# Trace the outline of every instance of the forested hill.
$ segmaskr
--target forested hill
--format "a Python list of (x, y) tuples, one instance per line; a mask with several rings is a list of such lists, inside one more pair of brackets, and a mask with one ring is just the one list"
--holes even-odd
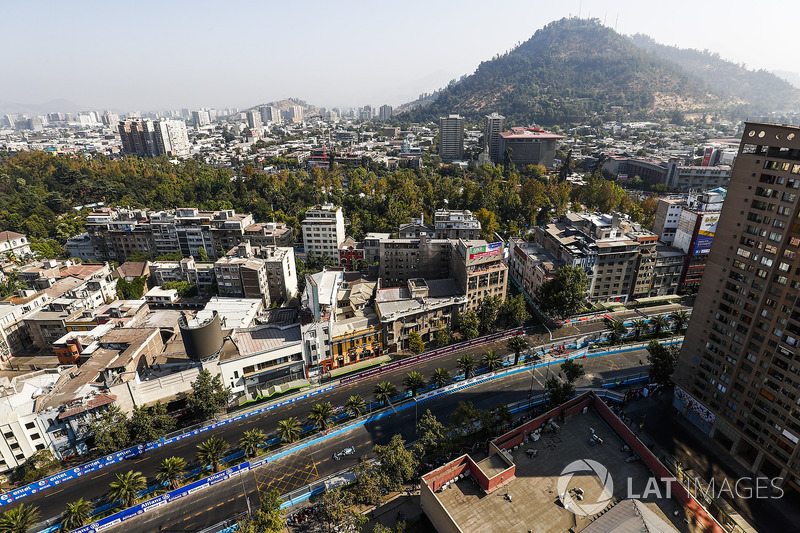
[(595, 114), (616, 112), (634, 116), (642, 110), (654, 110), (668, 114), (676, 109), (686, 111), (720, 103), (717, 98), (673, 64), (658, 58), (635, 46), (631, 40), (604, 26), (597, 20), (570, 18), (553, 22), (536, 32), (533, 37), (506, 55), (481, 63), (476, 72), (459, 83), (443, 90), (436, 102), (409, 112), (412, 120), (434, 120), (448, 113), (459, 113), (472, 120), (480, 120), (485, 114), (495, 111), (503, 114), (511, 125), (526, 125), (533, 122), (544, 125), (560, 124), (586, 120)]
[(661, 58), (674, 63), (699, 79), (714, 92), (747, 102), (752, 109), (760, 111), (775, 111), (796, 109), (800, 100), (800, 91), (789, 82), (765, 70), (749, 70), (744, 66), (723, 59), (716, 53), (663, 45), (656, 42), (647, 35), (637, 34), (631, 38), (633, 43)]

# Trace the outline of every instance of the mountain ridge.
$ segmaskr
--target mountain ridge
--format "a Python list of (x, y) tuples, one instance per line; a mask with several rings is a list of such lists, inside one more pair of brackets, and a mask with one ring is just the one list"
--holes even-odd
[[(419, 100), (401, 107), (408, 110), (400, 118), (415, 121), (434, 120), (449, 113), (460, 113), (471, 121), (478, 121), (486, 114), (495, 111), (506, 116), (508, 125), (526, 125), (534, 122), (546, 126), (589, 121), (599, 116), (607, 120), (636, 120), (662, 118), (678, 118), (686, 113), (713, 113), (733, 109), (762, 108), (763, 102), (753, 107), (751, 94), (729, 89), (724, 91), (711, 80), (687, 71), (687, 67), (664, 57), (666, 53), (654, 45), (647, 47), (602, 25), (598, 19), (565, 18), (551, 23), (536, 31), (532, 37), (511, 51), (480, 64), (474, 73), (435, 93), (435, 98), (424, 106)], [(771, 100), (800, 100), (800, 91), (784, 90), (791, 85), (780, 79), (781, 94)], [(757, 81), (750, 82), (747, 86), (762, 87), (769, 73), (758, 71)], [(732, 71), (742, 76), (741, 67)]]

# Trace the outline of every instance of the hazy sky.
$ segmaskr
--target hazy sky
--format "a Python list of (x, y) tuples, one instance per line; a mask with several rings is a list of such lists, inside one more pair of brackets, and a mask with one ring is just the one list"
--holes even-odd
[(294, 96), (320, 106), (399, 105), (443, 86), (451, 79), (474, 72), (479, 63), (528, 39), (539, 27), (566, 16), (597, 17), (623, 34), (646, 33), (661, 43), (717, 51), (722, 57), (757, 68), (800, 71), (796, 28), (800, 19), (800, 3), (795, 0), (747, 2), (736, 0), (648, 1), (636, 0), (504, 0), (498, 3), (474, 0), (332, 1), (219, 1), (137, 0), (128, 2), (76, 0), (45, 1), (5, 0), (0, 8), (2, 60), (0, 64), (0, 101), (37, 104), (60, 98), (95, 109), (144, 110), (209, 107), (248, 106)]

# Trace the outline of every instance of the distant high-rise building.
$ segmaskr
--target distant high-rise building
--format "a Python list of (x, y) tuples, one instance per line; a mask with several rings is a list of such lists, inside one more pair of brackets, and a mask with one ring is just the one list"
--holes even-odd
[(392, 106), (388, 105), (381, 105), (379, 112), (379, 117), (381, 121), (389, 121), (392, 116), (393, 110)]
[(292, 105), (289, 109), (289, 116), (292, 122), (297, 123), (302, 122), (304, 117), (303, 107), (299, 105)]
[(501, 135), (505, 126), (505, 117), (497, 113), (493, 113), (485, 117), (484, 132), (484, 144), (490, 160), (495, 164), (502, 163), (502, 155), (499, 150), (501, 142)]
[(338, 121), (339, 119), (339, 115), (337, 111), (338, 110), (333, 109), (329, 110), (326, 114), (326, 120), (333, 122)]
[(361, 120), (364, 121), (368, 121), (372, 120), (372, 108), (370, 105), (366, 105), (360, 109), (360, 111), (359, 115)]
[(770, 478), (773, 486), (799, 491), (800, 418), (799, 401), (800, 318), (797, 301), (800, 282), (800, 226), (796, 223), (800, 209), (800, 127), (746, 122), (719, 221), (699, 221), (702, 246), (710, 246), (705, 270), (673, 377), (676, 384), (672, 405), (691, 422), (726, 450), (755, 476)]
[(164, 154), (173, 157), (190, 155), (190, 147), (185, 122), (177, 120), (162, 120), (154, 121), (147, 119), (130, 120), (119, 121), (118, 128), (122, 141), (124, 154), (146, 157), (156, 157)]
[(247, 122), (248, 126), (251, 130), (260, 128), (262, 125), (262, 123), (260, 111), (255, 110), (247, 111)]
[(196, 128), (204, 127), (210, 124), (210, 120), (209, 115), (207, 110), (202, 109), (197, 111), (193, 111), (192, 114), (193, 123)]
[(13, 128), (15, 127), (15, 120), (13, 116), (9, 114), (5, 114), (5, 121), (8, 126), (8, 127)]
[(447, 161), (459, 160), (463, 158), (464, 134), (464, 118), (456, 114), (452, 114), (447, 117), (440, 117), (439, 144), (439, 154), (442, 160)]

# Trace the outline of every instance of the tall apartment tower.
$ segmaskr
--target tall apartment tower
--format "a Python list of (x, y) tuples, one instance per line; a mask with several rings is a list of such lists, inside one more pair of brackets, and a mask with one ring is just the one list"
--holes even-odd
[(382, 121), (389, 121), (392, 116), (393, 110), (392, 106), (388, 105), (382, 105), (379, 109), (379, 119)]
[(247, 121), (248, 126), (251, 130), (261, 128), (262, 124), (261, 113), (257, 110), (249, 110), (246, 115)]
[(489, 158), (494, 164), (498, 164), (502, 162), (502, 155), (499, 148), (500, 147), (501, 135), (505, 126), (505, 117), (497, 113), (493, 113), (485, 117), (484, 132), (484, 142)]
[(440, 117), (439, 144), (439, 154), (442, 160), (447, 161), (459, 160), (463, 158), (464, 134), (464, 118), (458, 115), (451, 115), (447, 117)]
[(171, 157), (190, 155), (190, 146), (184, 121), (178, 120), (160, 120), (152, 121), (148, 119), (121, 120), (118, 125), (118, 131), (121, 137), (124, 153), (128, 155), (136, 155), (144, 157), (155, 157), (166, 154)]
[(305, 253), (314, 252), (315, 256), (327, 255), (332, 259), (335, 266), (339, 264), (339, 247), (346, 237), (343, 212), (341, 207), (330, 204), (324, 204), (308, 209), (302, 222), (302, 230)]
[(746, 123), (743, 137), (706, 265), (705, 271), (674, 375), (676, 386), (673, 404), (685, 416), (755, 474), (780, 479), (782, 485), (800, 490), (800, 314), (795, 306), (800, 304), (800, 155), (800, 128), (759, 123)]

